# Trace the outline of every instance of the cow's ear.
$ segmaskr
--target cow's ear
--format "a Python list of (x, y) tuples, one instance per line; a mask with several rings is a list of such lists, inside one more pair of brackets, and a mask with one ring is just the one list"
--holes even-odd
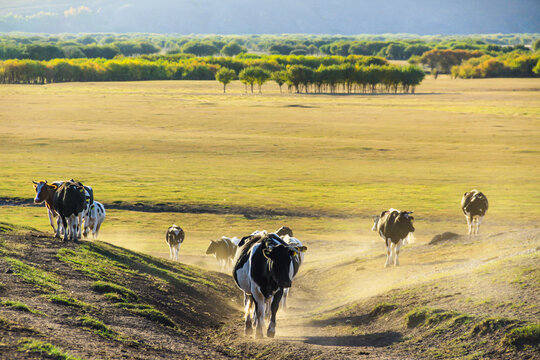
[(304, 252), (307, 251), (307, 247), (305, 246), (302, 246), (298, 247), (298, 249), (300, 252)]
[(263, 249), (263, 254), (266, 258), (271, 259), (271, 255), (272, 253), (271, 249)]
[(59, 187), (55, 184), (51, 184), (48, 186), (50, 186), (55, 189), (56, 189)]

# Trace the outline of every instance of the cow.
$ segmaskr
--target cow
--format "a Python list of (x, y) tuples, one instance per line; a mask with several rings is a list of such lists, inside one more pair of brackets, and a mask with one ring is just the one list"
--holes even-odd
[(170, 258), (174, 260), (178, 261), (178, 255), (180, 247), (184, 240), (185, 234), (182, 228), (174, 224), (169, 227), (166, 233), (166, 241), (169, 246), (170, 252)]
[(394, 266), (399, 266), (399, 261), (398, 259), (400, 247), (404, 244), (406, 238), (412, 236), (412, 234), (415, 230), (413, 223), (414, 218), (410, 215), (413, 211), (401, 211), (391, 208), (390, 210), (384, 211), (379, 215), (373, 217), (374, 224), (372, 230), (378, 232), (380, 236), (385, 242), (387, 249), (387, 257), (385, 267), (391, 266), (392, 257), (394, 261)]
[(80, 227), (82, 224), (82, 215), (86, 201), (84, 186), (79, 182), (67, 181), (58, 187), (53, 196), (53, 207), (60, 217), (65, 230), (64, 233), (64, 241), (68, 241), (68, 234), (70, 239), (76, 242), (80, 233)]
[(221, 272), (224, 272), (228, 270), (232, 267), (233, 261), (237, 250), (237, 246), (232, 239), (224, 236), (218, 240), (212, 240), (207, 248), (206, 253), (208, 255), (214, 254), (218, 263)]
[(106, 217), (106, 212), (104, 207), (99, 201), (93, 200), (92, 204), (86, 202), (85, 208), (83, 216), (85, 219), (85, 223), (83, 235), (86, 238), (91, 228), (93, 239), (97, 239), (100, 228)]
[[(43, 180), (36, 182), (32, 180), (33, 186), (36, 193), (34, 200), (34, 204), (39, 204), (44, 202), (47, 209), (48, 216), (50, 224), (53, 229), (55, 233), (55, 237), (60, 238), (61, 228), (61, 221), (53, 205), (53, 201), (54, 195), (56, 191), (62, 182), (54, 182), (50, 184), (47, 183), (47, 180)], [(54, 223), (55, 218), (58, 226), (55, 229)]]
[[(304, 260), (304, 254), (308, 248), (302, 244), (298, 239), (293, 237), (287, 234), (281, 238), (290, 246), (294, 247), (297, 251), (297, 253), (293, 259), (294, 268), (294, 272), (293, 277), (294, 278), (298, 272), (300, 267)], [(282, 303), (283, 308), (287, 310), (287, 299), (290, 289), (291, 288), (285, 288), (283, 292)]]
[(478, 235), (479, 231), (479, 227), (488, 209), (489, 205), (487, 197), (481, 192), (475, 189), (474, 189), (469, 192), (465, 192), (462, 198), (461, 203), (461, 207), (464, 214), (467, 220), (468, 228), (468, 235)]
[[(245, 316), (245, 335), (249, 336), (253, 331), (253, 326), (256, 325), (255, 338), (263, 338), (263, 333), (266, 302), (272, 297), (270, 322), (266, 333), (267, 337), (275, 337), (276, 315), (285, 288), (289, 288), (292, 284), (294, 269), (293, 259), (297, 253), (296, 249), (291, 247), (275, 234), (269, 234), (264, 231), (243, 238), (239, 243), (233, 271), (233, 277), (237, 286), (244, 292)], [(253, 316), (253, 325), (251, 318)]]

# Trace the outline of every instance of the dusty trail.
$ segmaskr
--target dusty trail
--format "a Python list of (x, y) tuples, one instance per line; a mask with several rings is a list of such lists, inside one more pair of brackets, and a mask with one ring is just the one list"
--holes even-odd
[[(425, 240), (406, 245), (402, 248), (399, 267), (384, 268), (385, 257), (383, 241), (373, 236), (363, 236), (358, 240), (352, 241), (330, 242), (316, 239), (305, 241), (309, 248), (305, 261), (291, 291), (287, 310), (282, 310), (278, 313), (276, 338), (293, 342), (335, 347), (387, 346), (400, 338), (392, 339), (392, 333), (375, 334), (369, 339), (358, 336), (340, 336), (332, 332), (321, 319), (341, 308), (349, 306), (360, 300), (376, 296), (392, 290), (409, 286), (417, 286), (428, 281), (449, 276), (470, 274), (481, 266), (490, 262), (537, 250), (540, 245), (540, 230), (512, 230), (490, 234), (483, 234), (476, 237), (463, 236), (439, 245), (429, 245)], [(477, 289), (485, 296), (497, 296), (497, 289), (493, 289), (491, 293), (486, 293), (486, 289)], [(474, 293), (473, 284), (467, 291)], [(197, 262), (201, 266), (201, 258)]]

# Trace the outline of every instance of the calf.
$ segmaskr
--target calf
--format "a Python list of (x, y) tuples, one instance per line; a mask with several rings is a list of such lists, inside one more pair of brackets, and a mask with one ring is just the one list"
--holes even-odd
[(391, 263), (392, 257), (394, 260), (394, 265), (398, 267), (399, 263), (398, 257), (400, 248), (403, 244), (405, 239), (406, 238), (415, 231), (414, 227), (412, 223), (414, 219), (411, 215), (414, 212), (404, 212), (394, 209), (389, 209), (388, 211), (384, 211), (378, 216), (373, 216), (374, 224), (372, 230), (377, 231), (386, 244), (387, 250), (387, 257), (385, 267), (388, 267)]
[(74, 241), (78, 241), (78, 235), (80, 232), (80, 226), (82, 222), (82, 214), (85, 204), (85, 190), (83, 185), (79, 182), (67, 181), (60, 185), (54, 194), (53, 201), (53, 208), (58, 213), (62, 220), (62, 223), (65, 229), (64, 236), (64, 241), (68, 241), (68, 237)]
[(83, 234), (85, 238), (88, 236), (89, 228), (92, 231), (93, 239), (97, 239), (100, 228), (106, 217), (106, 212), (104, 206), (99, 202), (94, 200), (91, 205), (87, 201), (85, 208), (83, 216), (85, 219), (85, 223), (84, 230)]
[[(239, 243), (240, 248), (237, 253), (233, 274), (236, 285), (244, 292), (245, 312), (245, 334), (250, 335), (255, 324), (256, 328), (255, 337), (263, 338), (264, 319), (266, 303), (272, 296), (271, 305), (271, 314), (270, 323), (267, 330), (267, 337), (275, 337), (276, 315), (284, 288), (289, 288), (292, 284), (294, 269), (293, 259), (297, 252), (275, 234), (268, 234), (264, 231), (244, 238)], [(250, 320), (253, 315), (254, 325)]]
[(180, 247), (184, 240), (185, 234), (183, 230), (178, 225), (173, 224), (172, 226), (168, 228), (166, 235), (166, 241), (169, 246), (170, 250), (170, 258), (174, 260), (178, 261), (178, 255)]
[(479, 227), (487, 211), (489, 206), (487, 198), (483, 193), (475, 189), (465, 193), (464, 194), (461, 201), (461, 207), (464, 214), (467, 220), (468, 228), (468, 235), (477, 235), (479, 232)]
[(283, 238), (286, 234), (287, 235), (292, 238), (293, 236), (292, 228), (291, 230), (288, 226), (283, 226), (274, 233)]
[(234, 240), (224, 236), (218, 241), (212, 240), (207, 248), (206, 253), (208, 255), (214, 254), (218, 263), (221, 272), (224, 272), (232, 267), (232, 265), (237, 249), (237, 245), (232, 241)]

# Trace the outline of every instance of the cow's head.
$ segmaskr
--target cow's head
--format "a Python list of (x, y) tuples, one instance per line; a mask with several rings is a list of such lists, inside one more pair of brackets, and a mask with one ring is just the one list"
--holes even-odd
[(39, 204), (37, 203), (41, 203), (46, 200), (49, 191), (54, 191), (59, 187), (55, 184), (47, 184), (47, 180), (43, 180), (38, 182), (32, 181), (34, 185), (33, 185), (35, 192), (36, 190), (36, 195), (34, 199), (34, 203)]
[(217, 249), (218, 243), (217, 241), (213, 240), (211, 240), (210, 244), (206, 251), (206, 255), (215, 254)]
[(286, 288), (291, 287), (294, 273), (293, 257), (298, 255), (298, 250), (292, 247), (281, 244), (279, 244), (263, 249), (263, 255), (268, 259), (271, 276), (274, 281), (282, 288)]
[(412, 215), (413, 211), (407, 212), (409, 211), (403, 211), (405, 212), (400, 212), (397, 219), (397, 222), (404, 224), (405, 224), (406, 228), (409, 232), (414, 232), (415, 230), (413, 223), (414, 217), (410, 215), (411, 213)]
[(281, 237), (288, 235), (291, 237), (293, 236), (292, 228), (291, 230), (288, 226), (283, 226), (274, 233)]
[(380, 216), (378, 215), (373, 215), (372, 218), (374, 223), (372, 229), (372, 231), (376, 231), (377, 230), (378, 222), (380, 218)]

